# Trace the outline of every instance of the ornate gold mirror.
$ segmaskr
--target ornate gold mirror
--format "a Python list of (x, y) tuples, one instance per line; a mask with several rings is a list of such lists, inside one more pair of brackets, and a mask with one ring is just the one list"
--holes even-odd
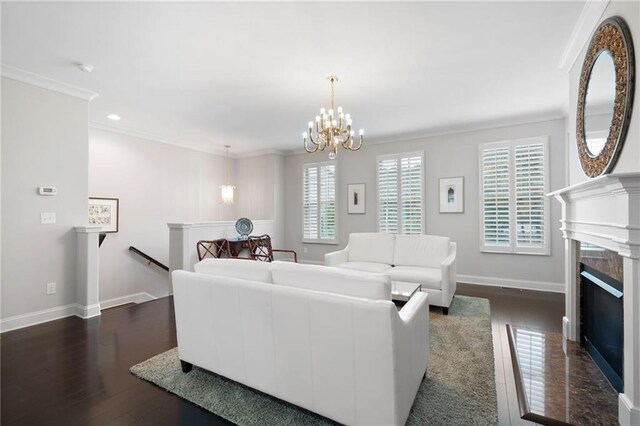
[(595, 32), (588, 47), (580, 78), (578, 99), (576, 132), (579, 157), (585, 174), (591, 177), (599, 176), (612, 170), (624, 143), (631, 115), (633, 101), (635, 73), (634, 66), (634, 50), (629, 30), (624, 20), (619, 17), (611, 17), (602, 22)]

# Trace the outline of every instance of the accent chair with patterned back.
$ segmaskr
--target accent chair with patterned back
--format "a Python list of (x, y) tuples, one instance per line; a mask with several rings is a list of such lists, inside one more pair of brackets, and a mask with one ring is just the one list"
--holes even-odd
[(216, 240), (202, 240), (198, 241), (197, 246), (197, 251), (198, 257), (200, 261), (207, 257), (218, 258), (230, 258), (232, 257), (228, 240), (226, 239), (218, 239)]
[(276, 249), (272, 249), (271, 237), (266, 234), (265, 235), (255, 236), (249, 236), (247, 240), (249, 247), (251, 259), (261, 261), (272, 262), (274, 259), (274, 252), (281, 252), (293, 254), (293, 259), (297, 264), (297, 254), (294, 250)]

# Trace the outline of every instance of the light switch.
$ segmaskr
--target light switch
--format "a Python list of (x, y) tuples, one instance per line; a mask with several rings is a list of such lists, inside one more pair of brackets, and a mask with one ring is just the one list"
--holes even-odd
[(52, 212), (48, 213), (41, 213), (41, 224), (55, 224), (56, 222), (56, 213), (50, 213)]

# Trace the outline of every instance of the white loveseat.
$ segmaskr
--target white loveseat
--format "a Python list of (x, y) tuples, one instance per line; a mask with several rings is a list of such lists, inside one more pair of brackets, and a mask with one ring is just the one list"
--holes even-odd
[(195, 365), (226, 377), (344, 424), (363, 425), (404, 425), (427, 367), (429, 330), (427, 294), (417, 294), (399, 312), (390, 299), (391, 290), (389, 278), (375, 274), (365, 274), (320, 266), (291, 264), (287, 262), (264, 263), (245, 260), (207, 259), (195, 265), (196, 273), (175, 270), (172, 275), (179, 356), (185, 373)]
[(448, 309), (456, 290), (456, 244), (445, 237), (429, 235), (401, 235), (377, 233), (352, 233), (349, 237), (348, 245), (342, 250), (325, 254), (325, 265), (358, 271), (378, 273), (387, 276), (393, 281), (420, 283), (422, 291), (429, 293), (429, 304), (443, 307), (443, 312), (448, 315)]

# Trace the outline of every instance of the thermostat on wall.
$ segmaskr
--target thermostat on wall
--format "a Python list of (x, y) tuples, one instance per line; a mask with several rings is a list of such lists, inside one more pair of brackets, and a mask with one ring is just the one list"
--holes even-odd
[(38, 191), (40, 195), (50, 196), (54, 196), (57, 195), (58, 191), (56, 187), (39, 187)]

